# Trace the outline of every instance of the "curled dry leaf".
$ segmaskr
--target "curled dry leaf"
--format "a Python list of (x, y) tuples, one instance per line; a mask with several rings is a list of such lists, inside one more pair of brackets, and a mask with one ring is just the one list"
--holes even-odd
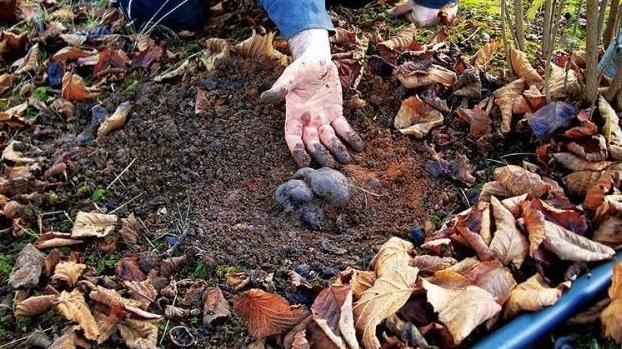
[(394, 121), (395, 128), (405, 135), (412, 135), (419, 139), (423, 138), (435, 127), (442, 125), (444, 118), (442, 114), (427, 103), (423, 101), (417, 96), (413, 96), (403, 101)]
[(17, 164), (26, 164), (37, 163), (42, 159), (31, 157), (42, 153), (41, 149), (33, 146), (26, 143), (15, 140), (11, 140), (4, 149), (2, 153), (2, 161), (8, 161), (13, 162)]
[(405, 88), (415, 88), (437, 84), (445, 86), (452, 86), (457, 80), (456, 73), (443, 67), (433, 64), (426, 68), (412, 62), (408, 62), (395, 69), (394, 74)]
[(446, 289), (429, 282), (423, 279), (423, 287), (426, 291), (428, 301), (433, 307), (435, 312), (437, 312), (440, 322), (445, 325), (453, 337), (454, 345), (458, 345), (465, 338), (478, 326), (487, 320), (492, 318), (501, 311), (501, 307), (495, 300), (493, 296), (484, 290), (476, 286), (468, 286), (462, 289)]
[(511, 318), (522, 311), (537, 311), (554, 304), (559, 300), (564, 290), (570, 288), (570, 282), (565, 282), (559, 285), (555, 288), (549, 286), (540, 274), (536, 274), (522, 283), (518, 284), (518, 286), (512, 290), (508, 299), (504, 306), (504, 318)]
[(168, 258), (163, 260), (160, 266), (160, 276), (164, 277), (168, 277), (173, 274), (178, 267), (186, 260), (186, 256), (184, 255), (182, 256)]
[(5, 121), (10, 122), (16, 122), (22, 124), (31, 124), (31, 121), (22, 117), (22, 115), (28, 107), (28, 102), (23, 103), (19, 104), (0, 112), (0, 123)]
[(263, 35), (253, 31), (252, 36), (234, 46), (234, 51), (245, 57), (252, 58), (256, 58), (265, 57), (276, 60), (282, 64), (287, 64), (288, 60), (288, 57), (275, 49), (273, 43), (275, 32), (270, 32)]
[(228, 58), (232, 49), (231, 45), (228, 41), (224, 39), (215, 38), (211, 38), (206, 40), (206, 50), (204, 54), (200, 58), (205, 67), (207, 71), (211, 71), (215, 69), (218, 63)]
[(223, 294), (219, 287), (210, 287), (204, 291), (203, 298), (203, 327), (210, 327), (215, 320), (228, 317), (230, 314), (230, 307), (229, 302), (225, 299)]
[(602, 244), (591, 240), (551, 222), (545, 221), (545, 238), (542, 245), (548, 250), (554, 253), (563, 260), (578, 262), (589, 262), (600, 261), (610, 259), (615, 255), (615, 251), (611, 248)]
[(5, 74), (0, 75), (0, 95), (1, 95), (10, 88), (11, 88), (13, 82), (13, 78), (11, 74), (7, 73), (3, 73)]
[(452, 95), (454, 96), (461, 97), (478, 100), (482, 97), (481, 93), (482, 85), (479, 71), (473, 68), (469, 68), (463, 72), (452, 87), (454, 91), (453, 91)]
[(515, 101), (522, 93), (525, 88), (525, 79), (518, 79), (494, 91), (494, 103), (501, 109), (502, 120), (501, 131), (503, 134), (510, 132), (513, 112), (513, 108)]
[(510, 51), (510, 58), (512, 67), (514, 71), (518, 76), (520, 78), (524, 79), (528, 85), (535, 85), (539, 87), (543, 84), (544, 80), (536, 70), (532, 66), (528, 60), (526, 54), (519, 50), (512, 48)]
[(115, 272), (118, 277), (123, 280), (134, 281), (142, 281), (146, 279), (146, 275), (144, 273), (140, 268), (138, 261), (138, 257), (134, 255), (129, 255), (120, 259), (115, 265)]
[(152, 302), (154, 302), (157, 296), (157, 292), (154, 287), (150, 278), (142, 281), (124, 281), (124, 284), (128, 291), (128, 294), (134, 299), (141, 303), (139, 308), (146, 310)]
[(118, 219), (116, 215), (110, 215), (97, 213), (93, 212), (89, 213), (85, 212), (78, 212), (73, 225), (71, 236), (72, 238), (93, 237), (101, 238), (106, 236), (114, 230)]
[(292, 328), (301, 321), (308, 315), (305, 308), (301, 306), (290, 306), (286, 299), (276, 294), (270, 293), (257, 289), (252, 289), (241, 294), (239, 298), (234, 301), (234, 309), (247, 324), (249, 333), (256, 338), (262, 338), (273, 335), (279, 334), (283, 334)]
[(539, 175), (526, 170), (524, 168), (514, 165), (508, 165), (503, 167), (497, 168), (494, 172), (494, 179), (497, 182), (511, 194), (509, 196), (522, 195), (526, 193), (534, 196), (539, 197), (548, 192), (551, 187), (550, 184), (546, 183)]
[(55, 61), (72, 61), (76, 60), (80, 58), (87, 57), (91, 56), (94, 52), (92, 51), (88, 51), (72, 46), (68, 46), (61, 49), (54, 54), (50, 58)]
[(17, 303), (15, 307), (15, 317), (28, 317), (37, 315), (45, 312), (53, 306), (57, 304), (57, 295), (43, 295), (41, 296), (36, 296), (30, 297)]
[(391, 237), (387, 242), (382, 245), (378, 253), (373, 258), (370, 263), (375, 272), (378, 277), (381, 277), (385, 272), (394, 270), (397, 265), (408, 265), (411, 259), (410, 252), (414, 249), (414, 245), (410, 242), (396, 237)]
[(491, 294), (499, 305), (503, 305), (508, 298), (512, 289), (516, 286), (516, 282), (511, 272), (506, 268), (497, 260), (492, 260), (479, 263), (475, 265), (466, 272), (464, 274), (470, 282)]
[(549, 92), (552, 98), (558, 99), (577, 94), (580, 90), (580, 84), (576, 72), (572, 69), (567, 70), (553, 63), (549, 63), (551, 68), (549, 78)]
[(121, 128), (125, 123), (127, 119), (128, 114), (131, 108), (131, 103), (128, 101), (122, 103), (117, 107), (116, 111), (105, 119), (102, 123), (97, 132), (97, 137), (100, 138), (107, 136), (111, 131)]
[(157, 349), (158, 327), (153, 321), (144, 320), (128, 319), (118, 324), (117, 328), (125, 344), (129, 349)]
[(73, 120), (75, 112), (75, 108), (73, 104), (69, 100), (62, 98), (58, 98), (50, 105), (51, 109), (55, 112), (62, 116), (67, 120)]
[(615, 340), (618, 344), (622, 343), (622, 262), (619, 262), (614, 265), (612, 275), (612, 283), (608, 291), (609, 298), (611, 299), (611, 303), (604, 309), (600, 316), (600, 319), (603, 325), (605, 336), (609, 337)]
[(359, 298), (365, 291), (373, 286), (377, 278), (376, 272), (372, 271), (367, 271), (353, 270), (352, 276), (350, 280), (350, 284), (353, 291), (354, 298)]
[(361, 336), (363, 347), (367, 349), (377, 349), (381, 347), (380, 343), (376, 335), (376, 328), (383, 320), (396, 313), (409, 299), (415, 287), (418, 273), (418, 269), (405, 264), (399, 264), (390, 270), (386, 271), (382, 276), (378, 278), (372, 287), (365, 291), (354, 305), (353, 310), (355, 323), (355, 327)]
[(382, 41), (378, 44), (378, 46), (389, 50), (401, 52), (410, 48), (415, 39), (415, 37), (417, 30), (416, 26), (411, 24), (405, 28), (400, 31), (400, 32), (390, 39)]
[(87, 99), (94, 97), (98, 95), (100, 91), (96, 89), (92, 88), (87, 88), (82, 78), (77, 74), (70, 72), (66, 72), (62, 79), (62, 88), (61, 93), (63, 98), (72, 101), (79, 101)]
[(62, 291), (58, 298), (58, 304), (56, 307), (59, 313), (68, 320), (73, 322), (77, 322), (80, 327), (84, 332), (84, 336), (88, 339), (95, 340), (99, 337), (99, 328), (85, 301), (84, 297), (78, 289), (74, 289), (70, 293), (66, 291)]
[(482, 137), (489, 136), (492, 131), (492, 121), (484, 109), (481, 103), (477, 105), (472, 109), (462, 108), (457, 109), (457, 115), (463, 120), (469, 124), (470, 128), (469, 134), (474, 137)]
[(31, 47), (27, 54), (22, 58), (18, 60), (13, 63), (12, 67), (16, 68), (15, 74), (19, 75), (27, 73), (30, 74), (35, 74), (38, 68), (39, 64), (38, 59), (40, 55), (40, 50), (38, 43)]
[(309, 343), (306, 338), (306, 331), (303, 330), (295, 334), (291, 345), (291, 349), (310, 349), (311, 347)]
[(18, 254), (14, 265), (9, 277), (8, 282), (14, 289), (21, 288), (30, 288), (37, 285), (42, 271), (42, 265), (45, 255), (31, 244), (27, 244)]
[(416, 255), (409, 264), (420, 269), (420, 273), (431, 273), (448, 268), (458, 262), (453, 257), (442, 257), (430, 255)]
[(66, 328), (61, 336), (55, 339), (54, 342), (46, 349), (73, 349), (77, 348), (78, 344), (83, 342), (78, 338), (76, 331), (79, 330), (79, 326), (75, 325)]
[(140, 226), (138, 221), (135, 217), (133, 213), (126, 218), (121, 219), (122, 226), (120, 232), (121, 237), (125, 243), (131, 246), (137, 243), (140, 230)]
[(470, 63), (475, 67), (480, 70), (485, 70), (485, 69), (496, 53), (498, 46), (498, 41), (492, 40), (489, 42), (484, 44), (470, 59)]
[(520, 205), (524, 219), (526, 229), (528, 234), (529, 246), (529, 251), (532, 256), (535, 253), (545, 238), (545, 215), (533, 204), (533, 200), (525, 200)]
[(59, 280), (64, 282), (71, 287), (73, 287), (84, 271), (88, 267), (84, 264), (77, 263), (74, 261), (66, 261), (56, 264), (54, 275), (52, 276), (52, 280)]
[(167, 305), (164, 312), (164, 316), (168, 319), (175, 319), (177, 320), (193, 316), (199, 315), (201, 311), (198, 309), (186, 309), (184, 308)]
[(516, 220), (512, 214), (494, 195), (491, 199), (492, 209), (496, 227), (497, 228), (490, 244), (490, 248), (501, 262), (506, 266), (511, 263), (519, 270), (529, 250), (529, 244), (527, 240), (519, 230), (516, 225)]
[(619, 125), (619, 119), (617, 114), (604, 97), (600, 96), (598, 103), (598, 108), (604, 123), (602, 131), (608, 146), (612, 159), (617, 160), (622, 160), (622, 130)]
[(569, 151), (579, 157), (583, 159), (588, 161), (593, 162), (603, 161), (607, 159), (609, 155), (605, 138), (601, 134), (596, 136), (586, 137), (580, 140), (577, 140), (567, 144), (566, 146)]
[(598, 226), (592, 237), (592, 241), (598, 242), (611, 247), (617, 250), (622, 246), (622, 218), (615, 216), (610, 216), (601, 223)]
[(352, 314), (352, 293), (350, 285), (332, 285), (323, 290), (316, 298), (311, 308), (313, 322), (307, 326), (309, 333), (309, 343), (315, 348), (346, 348), (344, 337), (348, 337), (352, 344), (358, 348)]
[(81, 240), (71, 238), (71, 234), (67, 233), (48, 232), (41, 235), (38, 240), (34, 242), (35, 247), (39, 249), (44, 249), (57, 247), (70, 246), (80, 244), (84, 242)]
[(612, 162), (606, 161), (596, 161), (594, 162), (585, 160), (569, 152), (561, 152), (550, 155), (550, 156), (563, 166), (568, 169), (572, 171), (582, 171), (586, 170), (593, 171), (603, 171), (608, 167), (612, 165)]

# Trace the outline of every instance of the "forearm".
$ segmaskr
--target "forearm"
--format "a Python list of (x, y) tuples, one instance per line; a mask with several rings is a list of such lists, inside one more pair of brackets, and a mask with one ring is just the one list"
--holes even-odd
[(298, 33), (290, 38), (288, 42), (293, 59), (296, 60), (301, 57), (331, 60), (331, 55), (328, 31), (324, 29), (308, 29)]
[(327, 13), (324, 0), (259, 0), (259, 2), (272, 20), (278, 27), (284, 37), (288, 40), (300, 32), (311, 29), (322, 29), (330, 31), (334, 29), (330, 17)]

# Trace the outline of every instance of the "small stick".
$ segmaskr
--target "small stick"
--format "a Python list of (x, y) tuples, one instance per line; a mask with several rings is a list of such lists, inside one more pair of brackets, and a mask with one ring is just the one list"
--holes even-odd
[[(159, 345), (162, 345), (162, 343), (167, 332), (170, 321), (168, 318), (164, 328), (162, 336), (160, 340)], [(173, 308), (174, 307), (176, 303), (177, 296), (177, 292), (176, 291), (174, 299), (172, 303)], [(173, 282), (175, 282), (174, 280)]]
[(520, 153), (513, 153), (507, 154), (500, 156), (500, 158), (504, 158), (514, 156), (535, 156), (535, 154), (533, 153), (522, 153), (518, 152)]
[[(14, 340), (10, 342), (0, 345), (0, 348), (3, 348), (23, 341), (29, 338), (30, 335), (28, 335)], [(41, 331), (43, 332), (47, 332), (54, 328), (54, 326), (53, 326)]]
[[(159, 250), (153, 244), (145, 234), (141, 234), (147, 241), (158, 254), (159, 254)], [(137, 217), (138, 220), (141, 224), (145, 230), (146, 231), (148, 231), (148, 229), (143, 221), (140, 217)]]
[(133, 164), (136, 160), (136, 158), (134, 158), (124, 169), (121, 173), (117, 175), (113, 181), (106, 187), (106, 191), (107, 190), (127, 171)]
[(352, 185), (348, 185), (351, 187), (359, 190), (363, 192), (371, 195), (377, 197), (383, 197), (384, 195), (385, 194), (380, 194), (369, 191), (361, 187)]
[(132, 202), (137, 199), (141, 197), (144, 193), (141, 192), (141, 193), (137, 195), (128, 201), (111, 211), (107, 214), (113, 214), (124, 207)]

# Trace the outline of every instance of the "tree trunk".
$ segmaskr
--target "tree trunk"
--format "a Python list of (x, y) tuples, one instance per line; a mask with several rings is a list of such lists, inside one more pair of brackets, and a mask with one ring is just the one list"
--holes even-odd
[[(593, 105), (596, 100), (598, 92), (598, 72), (597, 67), (598, 63), (597, 48), (599, 43), (598, 26), (598, 16), (591, 16), (587, 15), (586, 36), (586, 65), (585, 76), (586, 82), (584, 92), (584, 101), (590, 105)], [(596, 14), (599, 10), (599, 4), (598, 0), (587, 0), (586, 13), (591, 14)]]
[(622, 69), (619, 68), (617, 71), (615, 76), (611, 82), (611, 83), (605, 95), (605, 98), (611, 103), (618, 94), (622, 85)]
[(603, 34), (603, 42), (605, 49), (614, 38), (614, 32), (616, 31), (617, 25), (615, 25), (619, 23), (619, 19), (620, 1), (618, 0), (611, 0), (610, 8), (605, 28)]
[(517, 44), (519, 50), (524, 51), (525, 49), (524, 19), (523, 5), (521, 0), (514, 0), (515, 14), (515, 21)]
[[(608, 1), (610, 0), (603, 0), (600, 4), (599, 14), (598, 19), (598, 35), (599, 39), (602, 36), (604, 27), (605, 15), (607, 9)], [(612, 2), (613, 4), (613, 0), (611, 0)]]
[(542, 46), (541, 50), (543, 55), (546, 55), (549, 49), (550, 41), (551, 22), (553, 14), (553, 0), (546, 0), (545, 5), (544, 12), (543, 35)]

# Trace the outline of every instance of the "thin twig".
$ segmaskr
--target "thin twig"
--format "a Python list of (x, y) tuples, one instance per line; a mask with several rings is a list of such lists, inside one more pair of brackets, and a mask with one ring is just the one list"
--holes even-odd
[(144, 193), (145, 192), (141, 192), (141, 193), (137, 195), (123, 204), (119, 206), (113, 210), (108, 213), (109, 214), (113, 214), (127, 205), (131, 203), (142, 196)]
[[(0, 345), (0, 348), (3, 348), (23, 341), (29, 338), (30, 336), (30, 334), (23, 337), (19, 338), (7, 343)], [(46, 329), (40, 331), (44, 332), (47, 332), (53, 329), (55, 327), (53, 326)]]
[[(159, 250), (150, 240), (146, 235), (147, 234), (141, 234), (155, 251), (159, 254)], [(137, 217), (138, 220), (146, 231), (148, 231), (148, 229), (143, 221), (140, 217)]]
[(138, 158), (134, 158), (115, 178), (106, 188), (107, 191), (116, 181), (120, 179), (120, 178), (133, 164), (136, 160)]
[(503, 159), (507, 157), (518, 156), (535, 156), (535, 154), (533, 153), (526, 153), (516, 152), (518, 153), (514, 153), (506, 154), (499, 157)]
[[(162, 336), (160, 340), (159, 345), (162, 345), (164, 338), (168, 329), (168, 327), (170, 323), (170, 319), (167, 319), (167, 321), (164, 328)], [(177, 296), (177, 292), (176, 292), (171, 306), (174, 307), (176, 303)], [(174, 279), (173, 282), (174, 283), (175, 283)]]
[(351, 187), (359, 190), (370, 195), (377, 197), (382, 197), (386, 194), (380, 194), (369, 191), (359, 186), (349, 185)]

